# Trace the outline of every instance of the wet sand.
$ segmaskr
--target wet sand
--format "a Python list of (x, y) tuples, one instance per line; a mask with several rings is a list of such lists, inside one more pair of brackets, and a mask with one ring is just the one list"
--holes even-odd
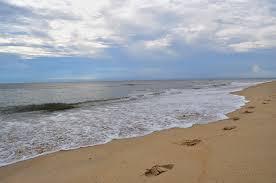
[(245, 96), (250, 102), (242, 108), (228, 115), (230, 119), (224, 120), (203, 125), (196, 125), (190, 128), (182, 129), (177, 128), (154, 133), (147, 136), (113, 141), (107, 144), (67, 151), (63, 151), (24, 161), (0, 168), (0, 183), (64, 183), (106, 183), (113, 182), (121, 183), (162, 182), (166, 183), (170, 182), (209, 183), (276, 183), (276, 81), (263, 84), (257, 85), (236, 93)]

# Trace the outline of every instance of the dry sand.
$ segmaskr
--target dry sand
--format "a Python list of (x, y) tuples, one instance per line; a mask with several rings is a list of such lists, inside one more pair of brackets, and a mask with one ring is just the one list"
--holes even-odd
[(124, 183), (158, 182), (173, 183), (193, 183), (197, 182), (208, 183), (276, 183), (276, 81), (248, 88), (236, 94), (245, 95), (250, 102), (241, 109), (229, 114), (230, 119), (204, 125), (196, 125), (190, 128), (184, 129), (177, 128), (158, 132), (142, 137), (120, 140), (115, 140), (107, 144), (92, 147), (54, 153), (0, 168), (0, 183), (7, 183), (107, 183), (111, 182)]

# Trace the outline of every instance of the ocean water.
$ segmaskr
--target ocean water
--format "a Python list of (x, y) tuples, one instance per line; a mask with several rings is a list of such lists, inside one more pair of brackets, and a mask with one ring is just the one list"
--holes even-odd
[(175, 81), (132, 81), (69, 83), (48, 83), (26, 84), (0, 84), (0, 166), (35, 157), (43, 154), (57, 151), (101, 144), (105, 143), (113, 139), (125, 138), (145, 135), (155, 131), (176, 127), (186, 128), (196, 124), (200, 124), (227, 118), (225, 114), (233, 111), (243, 106), (246, 102), (245, 97), (230, 94), (230, 92), (238, 91), (247, 87), (266, 81), (262, 80), (179, 80)]

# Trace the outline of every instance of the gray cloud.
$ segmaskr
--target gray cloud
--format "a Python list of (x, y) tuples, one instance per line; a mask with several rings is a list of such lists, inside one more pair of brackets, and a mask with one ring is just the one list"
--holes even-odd
[(31, 16), (33, 15), (30, 9), (23, 7), (19, 7), (15, 5), (9, 4), (5, 2), (1, 2), (0, 0), (0, 23), (3, 24), (7, 22), (11, 22), (13, 23), (17, 22), (18, 24), (18, 19), (21, 19), (22, 17)]
[(0, 52), (16, 54), (29, 58), (44, 56), (83, 56), (94, 57), (104, 54), (105, 48), (118, 47), (124, 48), (131, 54), (137, 54), (146, 53), (157, 56), (160, 52), (171, 55), (182, 54), (184, 50), (174, 48), (177, 46), (182, 45), (199, 49), (207, 49), (220, 52), (248, 52), (260, 49), (274, 49), (276, 45), (276, 28), (275, 3), (270, 0), (209, 0), (193, 1), (171, 0), (121, 0), (117, 1), (105, 0), (100, 1), (82, 0), (63, 0), (59, 1), (49, 0), (36, 1), (32, 0), (21, 1), (11, 0), (0, 0)]

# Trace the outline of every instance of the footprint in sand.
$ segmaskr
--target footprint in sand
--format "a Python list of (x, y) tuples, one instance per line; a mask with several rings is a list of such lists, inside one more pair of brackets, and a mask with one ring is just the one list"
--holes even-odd
[(265, 99), (267, 100), (264, 100), (263, 104), (270, 104), (268, 103), (272, 100), (268, 99)]
[(173, 169), (174, 165), (175, 164), (168, 164), (164, 165), (156, 165), (149, 169), (146, 169), (145, 173), (143, 174), (148, 177), (153, 176), (157, 176), (163, 173), (168, 171), (169, 170)]
[(245, 112), (244, 110), (244, 113), (249, 114), (249, 113), (253, 113), (253, 111), (246, 110)]
[(226, 131), (232, 130), (238, 127), (235, 126), (227, 126), (222, 129)]
[(181, 145), (190, 146), (194, 146), (200, 143), (202, 141), (199, 139), (194, 139), (190, 140), (185, 140), (177, 144)]
[(256, 107), (254, 106), (249, 106), (246, 108), (250, 109), (254, 109)]
[(234, 117), (233, 116), (232, 120), (236, 121), (241, 119), (238, 117)]

